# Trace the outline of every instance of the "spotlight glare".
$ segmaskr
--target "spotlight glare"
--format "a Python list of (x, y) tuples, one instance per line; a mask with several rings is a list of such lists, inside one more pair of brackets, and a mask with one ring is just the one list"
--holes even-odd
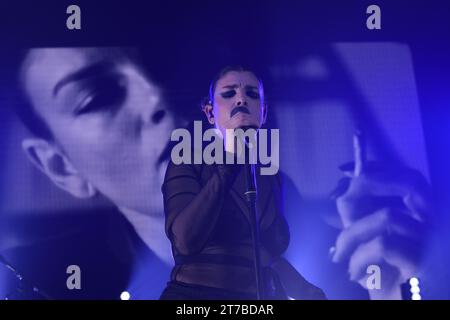
[(420, 293), (420, 288), (416, 286), (413, 286), (410, 290), (411, 293), (416, 294)]
[(130, 295), (129, 292), (125, 291), (123, 291), (120, 296), (120, 299), (123, 300), (128, 300), (130, 299)]
[(416, 293), (415, 292), (412, 296), (412, 300), (421, 300), (421, 298), (420, 294)]
[(417, 286), (419, 285), (419, 281), (416, 277), (412, 277), (409, 282), (409, 283), (412, 287)]

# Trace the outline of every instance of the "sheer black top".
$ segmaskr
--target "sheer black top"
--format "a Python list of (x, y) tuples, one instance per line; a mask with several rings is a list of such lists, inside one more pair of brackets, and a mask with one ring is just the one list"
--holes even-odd
[[(184, 164), (176, 165), (171, 162), (168, 166), (162, 188), (166, 218), (166, 233), (172, 244), (172, 249), (176, 264), (172, 272), (171, 279), (187, 283), (242, 291), (253, 292), (255, 288), (250, 220), (250, 212), (244, 195), (245, 189), (245, 179), (242, 165), (228, 165)], [(257, 167), (258, 200), (262, 266), (267, 267), (287, 249), (289, 242), (289, 229), (282, 213), (281, 184), (278, 176), (260, 175)]]

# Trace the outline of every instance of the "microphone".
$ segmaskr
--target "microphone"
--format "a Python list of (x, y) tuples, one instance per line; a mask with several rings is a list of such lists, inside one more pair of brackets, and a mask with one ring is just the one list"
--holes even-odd
[[(242, 129), (244, 132), (244, 134), (249, 130), (251, 129), (255, 130), (255, 134), (257, 133), (258, 127), (255, 125), (249, 125), (245, 126), (242, 126), (237, 129)], [(244, 135), (244, 139), (243, 138), (244, 145), (249, 149), (251, 149), (255, 146), (250, 145), (249, 141), (246, 140), (247, 136)]]
[(245, 146), (244, 151), (244, 156), (245, 162), (244, 167), (245, 173), (246, 189), (245, 196), (249, 202), (255, 201), (256, 197), (256, 184), (255, 167), (254, 163), (257, 161), (253, 161), (253, 149), (255, 146), (248, 140), (250, 140), (249, 136), (245, 135), (246, 131), (250, 129), (255, 130), (255, 135), (258, 127), (254, 125), (247, 125), (236, 128), (243, 130), (244, 134), (242, 138), (242, 144)]
[(255, 135), (258, 127), (254, 125), (248, 125), (244, 126), (241, 126), (236, 129), (242, 129), (244, 133), (243, 136), (237, 135), (239, 140), (241, 140), (242, 144), (244, 147), (243, 154), (244, 160), (244, 164), (246, 187), (245, 196), (249, 202), (255, 201), (252, 199), (256, 197), (256, 192), (255, 167), (254, 163), (257, 161), (253, 161), (253, 149), (255, 146), (250, 141), (250, 137), (246, 134), (247, 130), (251, 129), (255, 130)]
[[(259, 216), (257, 200), (257, 187), (255, 169), (255, 161), (251, 161), (251, 157), (253, 153), (253, 148), (256, 146), (251, 144), (247, 140), (248, 136), (245, 136), (244, 141), (245, 146), (244, 153), (248, 150), (249, 154), (248, 161), (245, 161), (244, 167), (246, 188), (244, 194), (249, 205), (251, 217), (251, 230), (253, 246), (254, 265), (256, 286), (257, 290), (257, 299), (259, 300), (264, 299), (264, 287), (262, 278), (262, 274), (260, 252), (259, 220)], [(255, 126), (243, 126), (239, 128), (244, 130), (244, 134), (248, 129), (259, 129)]]

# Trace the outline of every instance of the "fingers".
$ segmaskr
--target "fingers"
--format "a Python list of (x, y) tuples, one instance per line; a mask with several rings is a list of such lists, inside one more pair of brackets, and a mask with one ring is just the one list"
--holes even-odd
[(335, 200), (345, 194), (348, 189), (351, 182), (351, 179), (347, 177), (343, 177), (338, 181), (337, 186), (330, 194), (329, 197), (331, 200)]
[(390, 208), (383, 208), (370, 215), (364, 217), (355, 222), (341, 232), (336, 240), (335, 251), (332, 257), (332, 261), (337, 263), (348, 260), (358, 246), (375, 238), (381, 236), (388, 236), (397, 235), (415, 242), (417, 238), (426, 238), (427, 231), (425, 225), (397, 210)]
[(369, 162), (364, 164), (365, 169), (358, 178), (353, 178), (354, 186), (348, 190), (350, 191), (362, 193), (367, 193), (374, 196), (382, 196), (391, 195), (405, 196), (409, 193), (417, 193), (426, 191), (430, 189), (428, 182), (419, 171), (403, 167), (394, 167), (387, 164)]
[(368, 203), (370, 198), (380, 197), (398, 197), (410, 211), (411, 216), (420, 221), (426, 220), (427, 216), (431, 210), (430, 208), (431, 198), (431, 191), (425, 179), (417, 171), (403, 169), (402, 171), (393, 172), (392, 170), (387, 170), (376, 172), (364, 172), (357, 178), (352, 179), (348, 188), (344, 194), (337, 198), (337, 206), (340, 214), (349, 217), (357, 217), (363, 215), (363, 211), (368, 209), (373, 211), (374, 208), (369, 208)]
[(353, 253), (349, 261), (348, 273), (352, 281), (360, 281), (367, 276), (367, 268), (372, 265), (380, 267), (380, 274), (382, 281), (385, 285), (395, 282), (397, 284), (403, 283), (409, 278), (417, 275), (420, 262), (420, 245), (414, 241), (410, 241), (398, 236), (395, 235), (386, 237), (377, 237), (367, 242), (360, 245)]
[(384, 256), (387, 263), (398, 268), (401, 275), (402, 282), (406, 282), (409, 278), (417, 276), (422, 262), (422, 257), (424, 253), (424, 242), (419, 239), (409, 239), (395, 235), (384, 238)]
[(367, 267), (371, 265), (382, 266), (383, 281), (387, 287), (397, 285), (414, 275), (418, 268), (428, 229), (424, 222), (431, 210), (431, 189), (423, 175), (417, 171), (402, 167), (395, 167), (378, 162), (365, 162), (364, 142), (360, 134), (355, 134), (353, 138), (354, 163), (341, 168), (346, 176), (351, 178), (346, 190), (342, 192), (343, 187), (339, 187), (335, 193), (337, 208), (345, 229), (340, 233), (330, 254), (333, 262), (349, 261), (348, 269), (351, 279), (360, 282), (367, 278)]
[(348, 266), (348, 273), (351, 281), (359, 281), (367, 272), (367, 267), (371, 265), (375, 265), (379, 266), (384, 263), (383, 254), (383, 246), (382, 242), (381, 237), (377, 237), (359, 245), (352, 254)]
[[(398, 268), (390, 265), (383, 260), (383, 246), (381, 238), (376, 238), (359, 246), (353, 255), (349, 264), (348, 273), (351, 281), (358, 282), (365, 290), (374, 289), (386, 291), (390, 291), (394, 288), (399, 286), (403, 282)], [(380, 286), (378, 288), (368, 287), (368, 276), (374, 274), (373, 271), (377, 272), (376, 279)]]
[(338, 167), (347, 177), (354, 178), (360, 176), (364, 169), (366, 156), (365, 153), (365, 147), (362, 135), (358, 130), (353, 136), (353, 154), (354, 162), (347, 163)]
[(353, 143), (354, 159), (355, 163), (353, 175), (355, 178), (360, 176), (363, 170), (364, 164), (364, 156), (365, 158), (363, 142), (361, 134), (358, 132), (353, 135)]
[(409, 193), (403, 197), (403, 202), (410, 211), (412, 217), (416, 219), (417, 221), (426, 222), (428, 216), (431, 212), (431, 195), (414, 195)]

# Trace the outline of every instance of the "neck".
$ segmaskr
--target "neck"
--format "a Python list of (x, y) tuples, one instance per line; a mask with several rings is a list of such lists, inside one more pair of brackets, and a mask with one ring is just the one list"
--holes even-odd
[(133, 227), (138, 235), (147, 246), (157, 256), (165, 263), (170, 266), (174, 265), (172, 254), (170, 241), (168, 239), (165, 233), (165, 219), (163, 214), (155, 215), (148, 215), (132, 209), (122, 207), (118, 209), (122, 212)]

